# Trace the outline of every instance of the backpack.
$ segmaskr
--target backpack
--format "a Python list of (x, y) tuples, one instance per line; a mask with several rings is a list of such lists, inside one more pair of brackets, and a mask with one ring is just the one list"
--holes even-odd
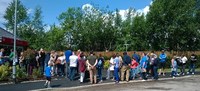
[(97, 67), (103, 67), (103, 58), (99, 58), (97, 63)]
[(153, 66), (158, 66), (159, 62), (159, 59), (157, 58), (156, 57), (153, 61)]
[(178, 66), (181, 66), (182, 65), (182, 61), (181, 58), (176, 58), (175, 61), (176, 61)]

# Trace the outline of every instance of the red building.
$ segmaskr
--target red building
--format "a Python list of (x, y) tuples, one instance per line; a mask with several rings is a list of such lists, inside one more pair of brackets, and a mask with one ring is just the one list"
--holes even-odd
[[(8, 51), (9, 49), (13, 49), (14, 41), (13, 37), (14, 39), (14, 35), (8, 31), (7, 31), (4, 29), (0, 27), (0, 48), (6, 48), (4, 49)], [(18, 51), (22, 51), (24, 48), (28, 47), (28, 42), (23, 40), (18, 37), (16, 39), (16, 47)]]

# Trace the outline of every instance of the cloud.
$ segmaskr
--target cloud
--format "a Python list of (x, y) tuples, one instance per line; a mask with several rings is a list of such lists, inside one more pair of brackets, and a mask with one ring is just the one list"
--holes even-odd
[(142, 9), (138, 9), (136, 12), (139, 14), (143, 14), (146, 15), (149, 11), (150, 6), (154, 3), (153, 2), (152, 0), (150, 3), (151, 4)]
[(93, 7), (93, 5), (89, 4), (85, 4), (82, 6), (82, 10), (87, 9), (85, 8), (92, 9)]
[[(146, 15), (149, 11), (150, 5), (152, 5), (153, 2), (151, 1), (149, 5), (144, 7), (144, 8), (136, 10), (136, 13), (132, 13), (133, 17), (137, 15), (135, 14), (139, 14), (142, 15), (142, 14)], [(82, 10), (88, 11), (91, 12), (91, 8), (92, 9), (95, 7), (93, 5), (89, 4), (85, 4), (82, 6)], [(126, 18), (127, 12), (128, 14), (129, 9), (125, 9), (127, 10), (119, 10), (119, 14), (121, 15), (122, 20), (125, 20)], [(114, 14), (116, 13), (115, 11)], [(97, 11), (98, 11), (98, 10), (97, 9)]]
[(128, 11), (128, 9), (126, 10), (119, 10), (119, 14), (121, 15), (122, 20), (125, 20), (126, 19), (126, 15)]
[(10, 2), (12, 2), (12, 0), (0, 0), (0, 24), (4, 23), (5, 21), (5, 19), (3, 17), (5, 13), (6, 8), (8, 7)]
[(149, 6), (146, 6), (146, 7), (142, 9), (138, 9), (136, 12), (139, 14), (143, 14), (146, 15), (149, 11)]

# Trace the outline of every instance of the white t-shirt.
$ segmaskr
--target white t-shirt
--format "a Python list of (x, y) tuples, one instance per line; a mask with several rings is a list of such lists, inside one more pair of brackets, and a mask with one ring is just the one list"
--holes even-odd
[(65, 56), (61, 56), (57, 58), (61, 61), (62, 66), (65, 62)]
[(110, 60), (110, 67), (109, 68), (112, 72), (114, 69), (114, 64), (113, 66), (114, 60), (112, 57)]
[(181, 59), (183, 63), (186, 63), (187, 59), (188, 60), (186, 56), (185, 56)]
[(70, 62), (70, 67), (77, 67), (78, 58), (79, 57), (75, 55), (71, 55), (69, 58)]

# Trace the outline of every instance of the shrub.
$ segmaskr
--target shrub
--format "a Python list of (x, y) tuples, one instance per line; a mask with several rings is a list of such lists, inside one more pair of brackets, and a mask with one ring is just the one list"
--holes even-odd
[(104, 65), (104, 69), (108, 69), (109, 67), (109, 63), (110, 65), (109, 60), (105, 60)]
[(4, 64), (6, 65), (1, 65), (0, 68), (0, 80), (8, 80), (9, 77), (11, 73), (11, 68), (9, 67), (9, 63)]
[(33, 71), (32, 75), (34, 79), (35, 79), (39, 78), (43, 76), (41, 71), (39, 67), (38, 69), (33, 69)]
[(28, 77), (28, 76), (25, 71), (25, 68), (21, 68), (18, 66), (20, 65), (16, 66), (16, 78), (19, 79), (24, 79)]

